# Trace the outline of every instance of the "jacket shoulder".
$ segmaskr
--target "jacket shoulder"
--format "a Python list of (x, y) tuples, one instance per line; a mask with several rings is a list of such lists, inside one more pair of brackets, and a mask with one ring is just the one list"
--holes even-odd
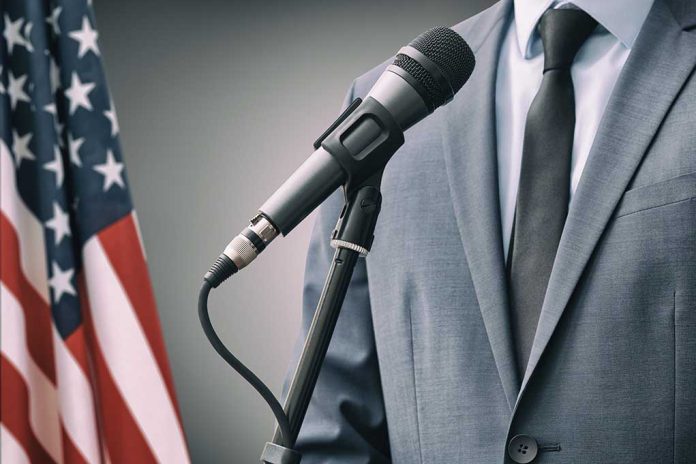
[[(478, 48), (496, 24), (505, 17), (506, 7), (511, 0), (501, 0), (479, 13), (457, 24), (450, 27), (456, 32), (464, 38), (475, 53)], [(393, 62), (394, 55), (380, 64), (354, 80), (351, 93), (349, 93), (349, 100), (360, 97), (364, 98), (387, 66)]]

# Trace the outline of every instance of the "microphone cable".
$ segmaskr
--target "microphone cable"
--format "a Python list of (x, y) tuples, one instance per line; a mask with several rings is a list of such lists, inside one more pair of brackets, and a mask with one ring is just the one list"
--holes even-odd
[(284, 442), (283, 445), (287, 447), (292, 446), (289, 420), (281, 404), (268, 387), (263, 381), (230, 352), (219, 337), (211, 322), (208, 307), (208, 300), (210, 291), (213, 286), (206, 277), (204, 281), (199, 293), (198, 304), (198, 312), (201, 325), (208, 340), (218, 354), (258, 392), (263, 398), (271, 409), (274, 415)]

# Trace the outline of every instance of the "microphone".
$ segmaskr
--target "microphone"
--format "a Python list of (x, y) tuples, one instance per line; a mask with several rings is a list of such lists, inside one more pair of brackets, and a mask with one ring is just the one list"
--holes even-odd
[(278, 234), (286, 235), (340, 186), (355, 185), (381, 171), (404, 141), (403, 132), (451, 100), (469, 78), (475, 65), (473, 52), (461, 36), (447, 27), (436, 27), (425, 32), (400, 49), (395, 58), (375, 83), (364, 100), (356, 99), (314, 144), (315, 150), (260, 208), (247, 227), (230, 242), (203, 278), (214, 288), (255, 259)]

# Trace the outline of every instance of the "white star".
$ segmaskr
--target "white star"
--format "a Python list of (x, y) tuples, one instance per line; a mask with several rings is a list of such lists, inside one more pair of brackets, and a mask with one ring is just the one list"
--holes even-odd
[(55, 117), (57, 113), (56, 107), (55, 103), (48, 103), (50, 104), (46, 104), (43, 109), (48, 113)]
[(72, 163), (79, 167), (82, 167), (81, 159), (79, 154), (79, 150), (85, 140), (84, 138), (73, 139), (69, 133), (68, 135), (69, 149), (70, 159)]
[(116, 136), (119, 132), (119, 127), (117, 118), (112, 102), (111, 104), (111, 109), (107, 110), (103, 112), (104, 116), (109, 120), (111, 129), (111, 135), (112, 137)]
[(15, 22), (11, 21), (9, 15), (6, 14), (4, 18), (4, 34), (9, 52), (12, 53), (15, 45), (23, 46), (26, 47), (26, 42), (25, 38), (21, 35), (21, 29), (24, 23), (24, 19), (20, 17)]
[(62, 7), (56, 7), (52, 12), (49, 18), (46, 19), (46, 22), (50, 24), (52, 27), (55, 35), (59, 35), (60, 33), (59, 21), (58, 20), (60, 15), (62, 11)]
[(78, 77), (77, 73), (73, 72), (71, 80), (71, 85), (65, 92), (66, 97), (70, 100), (70, 114), (73, 115), (80, 106), (90, 111), (93, 109), (90, 101), (88, 95), (95, 87), (95, 83), (82, 83)]
[(124, 167), (123, 163), (117, 163), (111, 150), (107, 150), (107, 158), (105, 164), (95, 165), (93, 169), (104, 176), (104, 181), (103, 190), (107, 192), (112, 185), (116, 184), (124, 189), (125, 185), (122, 174)]
[(49, 73), (51, 88), (51, 92), (54, 94), (60, 85), (60, 71), (53, 57), (51, 55), (50, 60), (50, 69)]
[(44, 169), (55, 172), (56, 178), (57, 187), (61, 187), (64, 179), (64, 169), (60, 149), (56, 146), (54, 146), (54, 160), (44, 164)]
[(35, 155), (31, 151), (28, 146), (32, 138), (32, 134), (28, 133), (21, 137), (19, 135), (16, 131), (13, 130), (13, 145), (12, 149), (15, 155), (16, 159), (17, 168), (19, 168), (23, 159), (32, 160), (36, 160)]
[(54, 201), (53, 206), (53, 218), (46, 222), (46, 227), (50, 228), (54, 233), (54, 242), (56, 246), (61, 242), (64, 237), (71, 235), (69, 220), (69, 215), (61, 209), (58, 203)]
[(28, 52), (32, 52), (34, 51), (30, 38), (31, 32), (33, 25), (31, 22), (27, 22), (27, 23), (24, 28), (24, 41), (23, 45), (27, 50)]
[(99, 51), (97, 43), (98, 34), (91, 26), (87, 17), (85, 15), (82, 22), (82, 28), (79, 30), (73, 31), (68, 34), (71, 38), (79, 42), (78, 58), (82, 58), (88, 51), (92, 50), (97, 55), (99, 55)]
[(76, 295), (76, 291), (71, 282), (74, 273), (74, 269), (61, 270), (55, 260), (52, 264), (52, 276), (48, 282), (50, 287), (53, 291), (53, 300), (54, 304), (58, 303), (64, 294)]
[(10, 70), (9, 74), (9, 82), (7, 90), (8, 94), (10, 98), (11, 104), (13, 111), (19, 101), (30, 102), (29, 96), (25, 93), (24, 89), (24, 85), (27, 79), (27, 75), (20, 76), (16, 79)]

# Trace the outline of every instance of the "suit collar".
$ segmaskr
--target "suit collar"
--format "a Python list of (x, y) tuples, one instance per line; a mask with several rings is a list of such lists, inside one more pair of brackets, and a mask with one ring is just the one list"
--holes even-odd
[(499, 51), (511, 9), (511, 0), (503, 0), (484, 13), (453, 28), (468, 41), (476, 57), (477, 64), (469, 81), (450, 104), (443, 108), (443, 149), (448, 178), (456, 219), (482, 316), (503, 388), (511, 410), (518, 394), (519, 382), (511, 337), (502, 243), (498, 189), (495, 124), (495, 84)]
[(540, 0), (514, 0), (514, 18), (517, 34), (517, 42), (523, 56), (527, 57), (531, 56), (531, 45), (535, 36), (536, 27), (541, 17), (546, 10), (557, 5), (563, 7), (568, 4), (573, 5), (589, 14), (605, 29), (615, 37), (628, 49), (632, 48), (652, 5), (653, 0)]
[(521, 398), (548, 344), (617, 205), (674, 100), (696, 64), (696, 31), (685, 31), (684, 23), (693, 23), (694, 15), (688, 20), (676, 18), (670, 4), (657, 0), (650, 12), (616, 84), (602, 120), (576, 193), (570, 205), (569, 212), (548, 286), (528, 366), (523, 381), (520, 394)]

